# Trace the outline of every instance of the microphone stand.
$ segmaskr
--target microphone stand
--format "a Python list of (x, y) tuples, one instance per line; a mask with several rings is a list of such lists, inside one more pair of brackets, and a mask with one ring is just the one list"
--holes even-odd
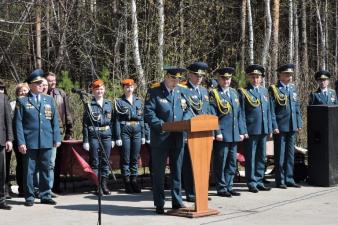
[(187, 98), (184, 93), (181, 92), (181, 96), (185, 99), (187, 106), (187, 107), (190, 111), (191, 112), (193, 117), (196, 117), (196, 114), (193, 109), (191, 105), (189, 100)]
[[(115, 182), (116, 180), (116, 178), (111, 166), (109, 162), (109, 159), (104, 149), (101, 138), (99, 135), (97, 130), (95, 128), (94, 130), (95, 136), (97, 139), (99, 144), (98, 153), (99, 158), (98, 173), (98, 187), (99, 191), (98, 196), (98, 224), (101, 225), (101, 216), (102, 206), (101, 208), (102, 192), (101, 184), (102, 176), (101, 170), (102, 162), (102, 158), (105, 157), (105, 161), (106, 159), (113, 178)], [(85, 113), (88, 115), (90, 122), (91, 126), (94, 127), (94, 124), (93, 119), (88, 106), (85, 101), (85, 97), (83, 97), (87, 94), (83, 92), (79, 92), (80, 98), (83, 104), (85, 109)]]

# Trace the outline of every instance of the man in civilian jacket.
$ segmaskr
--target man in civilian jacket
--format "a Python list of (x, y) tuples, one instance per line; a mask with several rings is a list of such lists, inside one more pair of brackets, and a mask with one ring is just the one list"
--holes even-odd
[[(11, 206), (7, 205), (6, 201), (5, 192), (6, 169), (6, 160), (5, 151), (11, 151), (12, 149), (13, 133), (12, 127), (12, 123), (11, 108), (9, 103), (8, 98), (4, 93), (0, 93), (0, 131), (1, 129), (0, 136), (0, 209), (10, 210)], [(5, 87), (2, 83), (0, 86), (0, 90), (4, 90)]]

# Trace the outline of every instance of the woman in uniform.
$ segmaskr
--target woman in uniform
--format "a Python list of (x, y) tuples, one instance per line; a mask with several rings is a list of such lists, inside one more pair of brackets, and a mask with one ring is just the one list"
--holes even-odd
[[(115, 144), (113, 140), (113, 106), (111, 101), (104, 98), (105, 90), (104, 82), (101, 80), (94, 80), (91, 85), (93, 96), (92, 100), (88, 104), (88, 112), (84, 111), (83, 122), (83, 148), (88, 151), (89, 149), (90, 157), (90, 165), (97, 175), (99, 169), (100, 169), (102, 177), (101, 182), (102, 193), (109, 196), (110, 192), (107, 186), (108, 176), (110, 171), (109, 160), (110, 153)], [(99, 139), (102, 141), (103, 148), (102, 155), (101, 168), (98, 168), (99, 166), (99, 153), (98, 149), (100, 148)], [(91, 122), (90, 117), (92, 118), (93, 124)], [(99, 137), (96, 136), (96, 132), (97, 133)]]
[(115, 125), (116, 137), (116, 143), (118, 146), (122, 146), (121, 163), (121, 171), (124, 178), (125, 188), (126, 193), (140, 193), (141, 189), (137, 183), (138, 169), (138, 160), (141, 148), (141, 144), (145, 143), (144, 131), (143, 110), (143, 105), (141, 100), (133, 94), (135, 89), (135, 85), (134, 80), (130, 79), (126, 79), (121, 82), (123, 88), (124, 94), (120, 98), (116, 99), (115, 104), (116, 121)]

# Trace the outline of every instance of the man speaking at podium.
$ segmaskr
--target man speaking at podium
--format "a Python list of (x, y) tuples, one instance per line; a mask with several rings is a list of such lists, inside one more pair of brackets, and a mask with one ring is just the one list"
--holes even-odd
[(155, 205), (157, 214), (164, 214), (165, 193), (164, 192), (164, 182), (166, 162), (167, 157), (169, 156), (170, 160), (172, 207), (174, 209), (186, 208), (185, 207), (182, 201), (181, 190), (181, 172), (183, 156), (184, 142), (182, 132), (168, 132), (162, 131), (162, 127), (165, 122), (171, 122), (183, 120), (184, 115), (187, 108), (187, 103), (184, 94), (187, 90), (187, 89), (179, 85), (181, 73), (186, 71), (185, 69), (177, 68), (166, 69), (166, 74), (163, 82), (154, 84), (149, 90), (145, 102), (144, 114), (145, 122), (150, 125), (151, 139), (152, 171), (152, 185), (154, 204)]

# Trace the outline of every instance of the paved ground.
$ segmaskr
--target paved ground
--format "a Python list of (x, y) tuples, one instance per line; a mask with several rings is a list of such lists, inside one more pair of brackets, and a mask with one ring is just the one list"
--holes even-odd
[[(239, 197), (225, 198), (217, 197), (214, 190), (209, 191), (212, 199), (209, 204), (211, 208), (215, 208), (220, 211), (220, 215), (196, 219), (192, 219), (169, 216), (159, 215), (154, 214), (151, 190), (144, 190), (142, 194), (129, 195), (119, 192), (113, 192), (111, 196), (104, 196), (102, 203), (102, 224), (151, 224), (155, 225), (166, 224), (229, 224), (233, 225), (240, 224), (257, 224), (262, 225), (267, 224), (280, 225), (291, 224), (300, 225), (304, 224), (309, 225), (315, 225), (322, 224), (329, 225), (338, 224), (338, 187), (330, 187), (328, 188), (305, 186), (299, 189), (293, 188), (288, 188), (287, 190), (277, 189), (273, 189), (269, 192), (262, 192), (255, 194), (248, 192), (243, 183), (236, 184), (236, 188), (243, 194)], [(77, 224), (86, 225), (93, 225), (97, 223), (97, 197), (89, 193), (84, 193), (80, 194), (72, 194), (62, 195), (57, 198), (58, 204), (57, 206), (40, 205), (37, 200), (35, 206), (27, 208), (23, 204), (24, 200), (21, 198), (14, 198), (8, 201), (13, 206), (13, 210), (9, 211), (0, 211), (0, 224), (9, 225), (14, 224), (37, 225), (73, 225)], [(166, 207), (171, 208), (170, 199), (168, 199)], [(169, 190), (166, 195), (169, 196)]]

